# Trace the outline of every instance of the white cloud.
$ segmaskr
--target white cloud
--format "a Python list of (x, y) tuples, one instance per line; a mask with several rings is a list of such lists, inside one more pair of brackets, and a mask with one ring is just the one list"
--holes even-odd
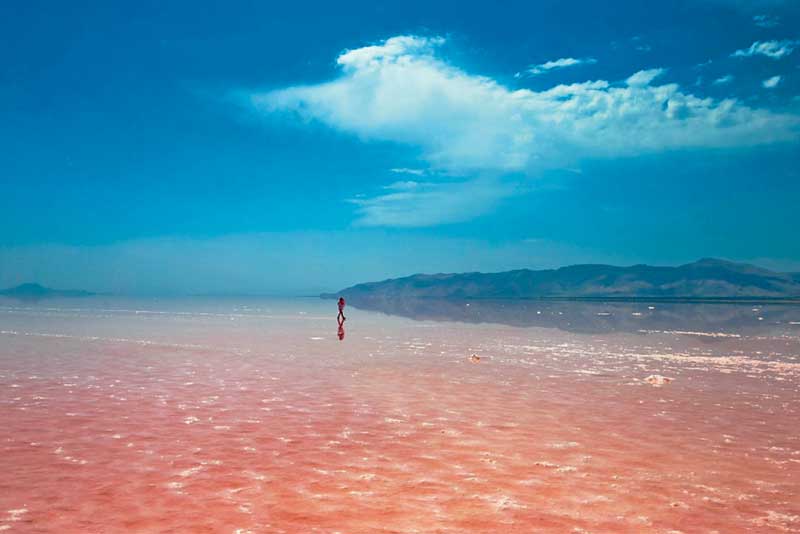
[(382, 60), (400, 57), (409, 54), (425, 54), (430, 52), (432, 48), (440, 45), (445, 42), (444, 38), (438, 37), (430, 38), (415, 36), (398, 36), (386, 40), (382, 44), (363, 47), (357, 49), (344, 51), (337, 59), (337, 63), (346, 69), (362, 69), (379, 66)]
[(427, 172), (423, 169), (409, 168), (392, 168), (389, 172), (400, 174), (410, 174), (420, 176), (425, 174)]
[(627, 85), (633, 87), (645, 87), (649, 85), (658, 77), (664, 74), (666, 70), (658, 68), (660, 69), (653, 69), (638, 71), (625, 80)]
[(735, 51), (731, 57), (751, 57), (757, 55), (762, 55), (774, 59), (778, 59), (791, 54), (800, 43), (800, 41), (794, 40), (773, 40), (769, 41), (756, 41), (748, 48)]
[(412, 180), (408, 180), (406, 181), (397, 181), (383, 187), (384, 189), (393, 190), (405, 191), (412, 190), (417, 188), (421, 185), (429, 185)]
[(552, 70), (588, 64), (594, 64), (598, 61), (592, 57), (579, 59), (569, 57), (550, 61), (541, 64), (529, 66), (525, 71), (516, 74), (515, 77), (519, 77), (525, 74), (533, 76), (542, 74)]
[(767, 79), (762, 82), (762, 87), (770, 89), (775, 88), (781, 82), (782, 78), (780, 75), (776, 75)]
[(392, 141), (422, 147), (425, 159), (436, 169), (458, 172), (495, 171), (530, 171), (559, 168), (585, 158), (626, 156), (682, 147), (718, 147), (756, 145), (796, 138), (799, 117), (750, 107), (731, 98), (719, 101), (686, 93), (676, 84), (651, 85), (664, 69), (649, 69), (632, 74), (623, 85), (602, 80), (555, 86), (544, 91), (512, 90), (487, 77), (467, 73), (444, 62), (435, 55), (435, 46), (442, 41), (407, 36), (390, 38), (383, 44), (349, 51), (338, 57), (344, 73), (333, 81), (252, 94), (251, 101), (261, 112), (291, 112), (368, 140)]
[(502, 199), (511, 194), (512, 188), (498, 181), (489, 179), (480, 179), (459, 182), (425, 183), (412, 181), (396, 182), (383, 188), (390, 192), (369, 198), (352, 199), (350, 202), (358, 206), (356, 226), (364, 226), (421, 227), (465, 221), (488, 212)]
[(729, 84), (734, 80), (734, 76), (730, 74), (722, 76), (716, 79), (711, 83), (714, 85), (725, 85)]
[(754, 23), (758, 26), (764, 28), (772, 28), (776, 27), (780, 24), (778, 16), (765, 15), (755, 15), (753, 18)]
[[(692, 95), (673, 83), (654, 85), (656, 78), (665, 74), (663, 68), (638, 71), (622, 82), (599, 80), (556, 86), (540, 91), (507, 88), (489, 77), (468, 73), (447, 63), (435, 53), (443, 40), (405, 36), (389, 38), (384, 43), (344, 52), (338, 59), (343, 74), (333, 80), (319, 84), (303, 85), (249, 95), (249, 100), (258, 111), (269, 113), (287, 112), (308, 120), (314, 120), (367, 141), (387, 141), (417, 146), (431, 171), (466, 176), (492, 176), (519, 171), (534, 176), (543, 171), (578, 166), (581, 160), (632, 156), (680, 148), (752, 146), (797, 139), (800, 116), (750, 107), (735, 99), (716, 100)], [(437, 202), (446, 206), (444, 220), (454, 220), (481, 211), (464, 199), (448, 200), (449, 195), (471, 196), (490, 205), (505, 189), (480, 186), (473, 181), (430, 187), (404, 197), (384, 195), (360, 203), (362, 222), (394, 220), (401, 225), (405, 219), (393, 215), (400, 207), (418, 203), (427, 214)], [(434, 220), (433, 216), (420, 215), (417, 221)]]

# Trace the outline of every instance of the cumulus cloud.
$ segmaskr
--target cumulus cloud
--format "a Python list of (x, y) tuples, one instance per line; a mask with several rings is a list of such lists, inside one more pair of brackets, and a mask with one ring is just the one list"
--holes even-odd
[(765, 88), (771, 89), (778, 86), (782, 79), (781, 75), (777, 75), (767, 79), (762, 82), (762, 86)]
[(693, 96), (672, 83), (653, 85), (654, 80), (665, 73), (662, 68), (635, 72), (623, 84), (600, 80), (556, 86), (546, 90), (510, 89), (487, 77), (468, 73), (446, 63), (434, 53), (442, 40), (404, 36), (387, 39), (384, 43), (345, 52), (337, 59), (344, 72), (337, 79), (319, 84), (298, 86), (250, 95), (255, 108), (265, 112), (291, 112), (368, 140), (391, 141), (419, 146), (432, 166), (453, 171), (515, 171), (559, 168), (585, 158), (632, 155), (675, 148), (755, 145), (796, 138), (799, 117), (750, 107), (733, 99), (717, 100)]
[(734, 80), (734, 76), (729, 74), (723, 76), (716, 79), (711, 83), (714, 85), (725, 85), (729, 84)]
[[(545, 90), (511, 89), (488, 77), (465, 72), (443, 60), (437, 52), (443, 39), (411, 36), (392, 37), (379, 44), (347, 51), (338, 57), (342, 73), (332, 81), (249, 94), (251, 104), (263, 113), (281, 112), (316, 121), (368, 141), (387, 141), (416, 146), (432, 171), (443, 171), (453, 175), (480, 177), (515, 172), (534, 176), (542, 171), (579, 166), (580, 160), (632, 156), (679, 148), (751, 146), (796, 139), (800, 122), (798, 116), (750, 107), (734, 99), (715, 100), (692, 95), (673, 83), (655, 83), (665, 72), (662, 68), (638, 71), (621, 82), (598, 80), (558, 85)], [(473, 213), (480, 211), (464, 200), (447, 200), (454, 195), (472, 196), (489, 205), (505, 190), (501, 187), (486, 188), (476, 178), (458, 185), (446, 184), (396, 196), (392, 193), (359, 202), (361, 222), (394, 220), (402, 224), (402, 218), (392, 216), (399, 207), (416, 203), (429, 212), (435, 203), (445, 203), (450, 214), (443, 219), (455, 221), (458, 209)]]
[(525, 71), (517, 73), (514, 77), (520, 77), (524, 75), (536, 76), (551, 71), (551, 70), (588, 64), (594, 64), (598, 61), (592, 57), (580, 59), (569, 57), (550, 61), (541, 64), (529, 66)]
[(773, 40), (769, 41), (756, 41), (748, 48), (735, 51), (731, 57), (752, 57), (756, 55), (762, 55), (774, 59), (778, 59), (791, 54), (800, 43), (800, 41), (794, 40)]

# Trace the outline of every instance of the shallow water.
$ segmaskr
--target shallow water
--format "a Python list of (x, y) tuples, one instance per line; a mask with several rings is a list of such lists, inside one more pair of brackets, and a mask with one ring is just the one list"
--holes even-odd
[[(502, 319), (483, 308), (482, 317), (441, 313), (418, 320), (348, 307), (344, 340), (338, 340), (335, 302), (315, 300), (132, 300), (95, 298), (28, 303), (0, 300), (0, 532), (321, 532), (328, 533), (405, 532), (800, 532), (800, 323), (800, 308), (787, 307), (669, 308), (669, 317), (699, 317), (680, 327), (658, 320), (660, 305), (644, 309), (598, 304), (528, 311), (568, 315), (551, 324), (523, 321), (514, 326), (479, 321)], [(568, 328), (587, 315), (604, 324), (642, 324), (642, 328)], [(674, 380), (658, 388), (643, 380), (659, 374)], [(735, 322), (702, 321), (708, 315), (736, 316)]]

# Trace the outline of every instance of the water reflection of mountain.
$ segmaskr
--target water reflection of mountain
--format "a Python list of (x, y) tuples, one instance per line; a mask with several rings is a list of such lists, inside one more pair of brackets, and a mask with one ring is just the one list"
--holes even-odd
[(768, 304), (762, 305), (723, 303), (701, 304), (691, 303), (605, 302), (527, 300), (463, 300), (356, 298), (350, 300), (354, 307), (418, 320), (455, 321), (470, 323), (494, 323), (520, 327), (535, 327), (556, 328), (566, 331), (582, 333), (635, 332), (646, 330), (664, 330), (694, 332), (752, 334), (769, 330), (782, 329), (800, 333), (800, 306)]

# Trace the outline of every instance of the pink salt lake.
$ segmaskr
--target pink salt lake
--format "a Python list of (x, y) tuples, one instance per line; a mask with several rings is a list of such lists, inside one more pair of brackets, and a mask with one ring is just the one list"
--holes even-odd
[[(31, 303), (0, 300), (0, 532), (40, 533), (195, 532), (222, 533), (465, 533), (589, 532), (593, 533), (800, 532), (800, 311), (796, 308), (717, 308), (713, 312), (724, 317), (710, 329), (697, 318), (670, 328), (652, 318), (660, 308), (595, 305), (575, 311), (568, 305), (526, 309), (523, 313), (550, 319), (519, 320), (521, 309), (468, 314), (466, 304), (446, 304), (452, 313), (407, 308), (401, 317), (347, 307), (346, 336), (338, 340), (335, 302), (311, 299), (139, 301), (95, 298)], [(644, 380), (652, 374), (674, 379), (656, 387)], [(692, 307), (670, 309), (675, 317), (694, 317)], [(612, 318), (626, 328), (608, 327)]]

